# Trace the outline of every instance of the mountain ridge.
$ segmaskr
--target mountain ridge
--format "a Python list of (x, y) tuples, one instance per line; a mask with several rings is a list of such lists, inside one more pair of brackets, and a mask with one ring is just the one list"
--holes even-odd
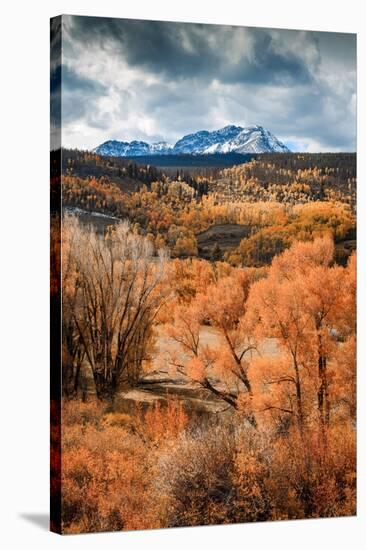
[(200, 155), (220, 153), (256, 153), (279, 152), (290, 152), (283, 142), (262, 126), (256, 125), (245, 127), (229, 125), (214, 131), (201, 130), (197, 132), (185, 135), (172, 146), (165, 141), (161, 141), (150, 143), (139, 140), (126, 141), (108, 140), (95, 148), (93, 152), (105, 156), (128, 157), (150, 155), (187, 154)]

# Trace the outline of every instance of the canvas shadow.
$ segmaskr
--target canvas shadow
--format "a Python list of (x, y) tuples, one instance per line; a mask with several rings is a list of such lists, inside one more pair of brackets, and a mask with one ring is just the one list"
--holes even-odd
[(22, 519), (31, 523), (35, 525), (43, 530), (45, 530), (49, 531), (50, 519), (49, 514), (43, 513), (22, 513), (18, 516)]

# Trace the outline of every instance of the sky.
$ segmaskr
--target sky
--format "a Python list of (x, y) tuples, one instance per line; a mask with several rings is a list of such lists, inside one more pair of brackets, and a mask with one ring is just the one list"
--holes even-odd
[[(73, 16), (62, 16), (62, 25), (54, 25), (53, 40), (58, 40), (62, 28), (62, 146), (91, 149), (110, 139), (129, 141), (136, 139), (151, 142), (163, 140), (173, 145), (181, 136), (201, 130), (215, 130), (231, 124), (243, 126), (262, 125), (294, 151), (356, 151), (356, 34), (350, 34), (135, 20)], [(60, 55), (51, 56), (51, 76), (56, 82), (60, 67)], [(60, 86), (51, 86), (51, 106), (60, 96)]]

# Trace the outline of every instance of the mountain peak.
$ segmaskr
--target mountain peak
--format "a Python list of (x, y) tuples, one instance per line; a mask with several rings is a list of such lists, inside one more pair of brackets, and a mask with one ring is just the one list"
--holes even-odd
[(230, 131), (242, 130), (243, 128), (240, 126), (232, 125), (228, 125), (216, 131), (218, 132), (223, 133)]
[(134, 140), (130, 142), (111, 140), (105, 142), (94, 149), (96, 153), (106, 156), (115, 156), (126, 157), (150, 155), (183, 154), (187, 154), (242, 153), (289, 152), (288, 148), (270, 132), (260, 125), (253, 125), (245, 127), (233, 125), (228, 125), (220, 129), (211, 131), (201, 130), (184, 136), (176, 142), (173, 147), (163, 140), (150, 144), (143, 141)]

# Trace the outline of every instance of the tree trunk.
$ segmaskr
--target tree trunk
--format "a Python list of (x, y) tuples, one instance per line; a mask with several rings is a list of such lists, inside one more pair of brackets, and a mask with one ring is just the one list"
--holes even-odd
[(319, 380), (318, 399), (318, 404), (319, 418), (322, 430), (324, 431), (325, 427), (329, 426), (330, 412), (329, 393), (328, 389), (327, 368), (327, 361), (326, 357), (323, 353), (321, 335), (318, 335), (318, 376)]
[(302, 397), (301, 382), (300, 377), (299, 368), (295, 354), (294, 354), (293, 358), (293, 362), (295, 373), (296, 400), (297, 416), (298, 422), (298, 426), (301, 433), (303, 429), (304, 418), (303, 414)]
[(79, 359), (76, 366), (75, 376), (74, 377), (73, 392), (75, 396), (77, 396), (79, 388), (80, 378), (81, 365), (81, 361)]
[(97, 396), (99, 400), (104, 401), (112, 401), (116, 393), (117, 389), (116, 377), (107, 370), (106, 375), (104, 369), (98, 370), (93, 370), (93, 375), (95, 386)]

